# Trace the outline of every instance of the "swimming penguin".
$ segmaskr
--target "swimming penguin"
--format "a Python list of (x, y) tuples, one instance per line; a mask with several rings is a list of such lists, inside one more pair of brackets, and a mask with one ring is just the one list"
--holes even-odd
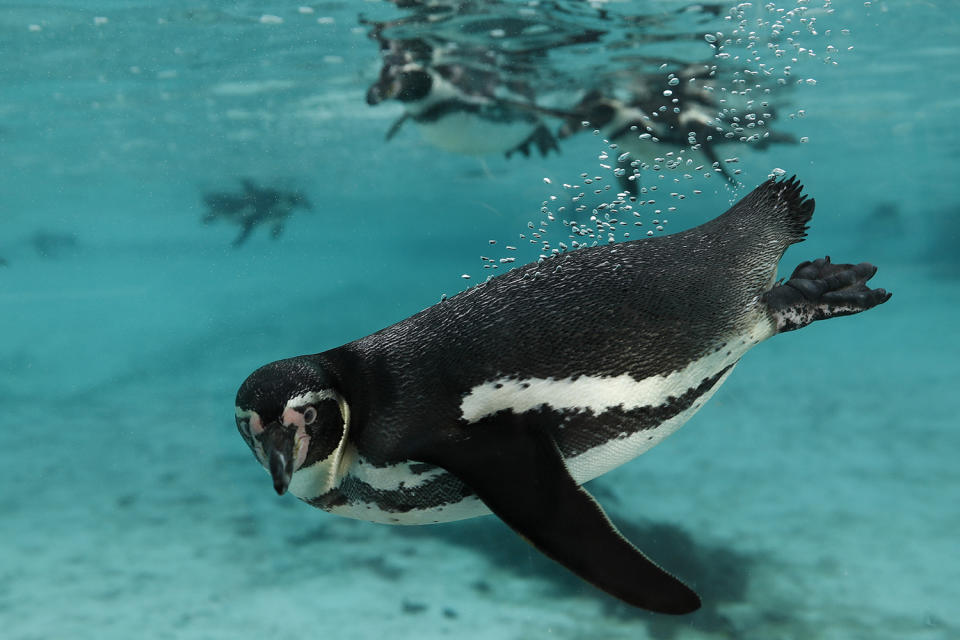
[(768, 125), (775, 115), (769, 105), (760, 105), (757, 113), (730, 114), (733, 123), (725, 121), (721, 116), (732, 108), (719, 105), (712, 84), (712, 66), (693, 65), (667, 75), (667, 84), (662, 76), (648, 76), (634, 81), (629, 97), (620, 99), (599, 90), (590, 90), (572, 110), (574, 115), (561, 127), (558, 136), (563, 139), (585, 129), (584, 123), (600, 131), (606, 140), (617, 145), (617, 153), (620, 157), (617, 175), (622, 189), (634, 196), (638, 190), (638, 167), (643, 165), (656, 170), (678, 170), (688, 173), (700, 172), (720, 174), (733, 185), (738, 185), (735, 177), (716, 151), (719, 145), (741, 144), (757, 151), (775, 143), (795, 143), (794, 136), (770, 130)]
[(541, 118), (542, 109), (519, 96), (506, 97), (497, 82), (495, 73), (456, 64), (449, 64), (432, 67), (411, 62), (400, 66), (385, 65), (378, 80), (367, 92), (367, 103), (372, 106), (388, 99), (396, 99), (403, 104), (404, 114), (394, 122), (386, 135), (387, 140), (391, 140), (406, 120), (415, 122), (423, 138), (436, 147), (452, 152), (469, 155), (503, 153), (508, 157), (517, 151), (527, 157), (533, 147), (544, 157), (551, 151), (559, 151), (556, 139)]
[(272, 225), (271, 236), (276, 239), (282, 232), (285, 222), (296, 208), (312, 209), (312, 205), (304, 195), (297, 191), (284, 191), (272, 188), (261, 188), (248, 179), (241, 179), (243, 191), (239, 193), (218, 192), (205, 194), (202, 199), (209, 209), (202, 222), (208, 224), (219, 218), (225, 219), (241, 227), (241, 231), (233, 243), (234, 247), (242, 245), (249, 237), (255, 227), (264, 224)]
[(288, 491), (315, 507), (349, 517), (394, 524), (418, 524), (455, 520), (493, 512), (535, 547), (582, 578), (633, 606), (678, 615), (700, 607), (695, 592), (652, 562), (620, 534), (599, 505), (580, 485), (644, 453), (686, 422), (724, 382), (746, 351), (767, 338), (823, 319), (865, 311), (888, 300), (890, 293), (865, 286), (877, 269), (869, 264), (836, 264), (825, 258), (800, 264), (786, 282), (776, 282), (777, 263), (788, 246), (801, 240), (815, 207), (795, 178), (767, 181), (718, 218), (693, 229), (666, 236), (581, 249), (512, 270), (367, 337), (321, 353), (280, 360), (259, 368), (239, 387), (235, 412), (238, 431), (272, 478), (277, 493)]

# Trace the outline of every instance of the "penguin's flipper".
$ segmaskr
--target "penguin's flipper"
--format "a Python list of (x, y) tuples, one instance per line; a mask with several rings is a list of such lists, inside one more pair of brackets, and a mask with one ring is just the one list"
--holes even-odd
[(801, 263), (785, 283), (775, 286), (764, 294), (763, 300), (776, 322), (778, 333), (798, 329), (812, 322), (837, 316), (856, 314), (885, 302), (893, 295), (881, 288), (871, 289), (865, 284), (876, 273), (877, 268), (869, 263), (851, 264), (833, 264), (828, 257)]
[(235, 239), (231, 245), (235, 248), (239, 247), (244, 244), (251, 234), (255, 225), (252, 221), (245, 221), (242, 225), (241, 232)]
[(405, 113), (395, 120), (387, 132), (385, 136), (385, 141), (390, 141), (398, 132), (400, 128), (406, 120), (410, 117), (409, 113)]
[(593, 497), (575, 483), (540, 414), (530, 412), (518, 415), (507, 410), (466, 426), (469, 435), (452, 441), (428, 445), (417, 458), (446, 469), (465, 483), (496, 515), (539, 550), (588, 582), (631, 605), (661, 613), (680, 614), (692, 612), (700, 607), (700, 599), (692, 590), (648, 559), (618, 531)]

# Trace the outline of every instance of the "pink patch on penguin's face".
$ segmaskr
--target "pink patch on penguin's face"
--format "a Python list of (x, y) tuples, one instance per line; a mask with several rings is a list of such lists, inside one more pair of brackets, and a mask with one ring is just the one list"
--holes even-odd
[(309, 447), (310, 437), (307, 433), (305, 428), (301, 426), (297, 430), (294, 442), (295, 457), (294, 464), (294, 470), (301, 468), (306, 458)]
[(286, 426), (296, 426), (301, 428), (305, 426), (305, 423), (303, 413), (294, 409), (286, 408), (283, 413), (281, 419), (282, 423)]
[(310, 437), (306, 430), (306, 425), (303, 413), (294, 409), (286, 408), (281, 417), (282, 423), (286, 426), (296, 426), (297, 428), (294, 438), (294, 450), (295, 454), (294, 465), (294, 471), (298, 470), (302, 465), (306, 458), (309, 447)]

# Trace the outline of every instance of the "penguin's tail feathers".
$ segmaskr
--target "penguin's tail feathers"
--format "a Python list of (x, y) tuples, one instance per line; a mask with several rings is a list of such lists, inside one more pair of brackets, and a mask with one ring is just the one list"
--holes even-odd
[(815, 200), (803, 194), (803, 186), (795, 175), (784, 179), (771, 178), (759, 186), (733, 206), (724, 216), (736, 220), (737, 226), (749, 230), (759, 238), (781, 246), (783, 251), (788, 246), (803, 240), (815, 207)]

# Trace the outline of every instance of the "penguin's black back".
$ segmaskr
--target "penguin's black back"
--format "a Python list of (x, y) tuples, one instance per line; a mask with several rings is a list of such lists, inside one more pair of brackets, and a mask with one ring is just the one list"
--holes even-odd
[(802, 186), (793, 178), (781, 181), (768, 180), (718, 218), (690, 230), (667, 236), (582, 249), (512, 270), (367, 337), (316, 356), (350, 404), (354, 422), (351, 436), (372, 463), (391, 461), (416, 444), (418, 435), (431, 438), (434, 429), (459, 422), (461, 398), (477, 385), (503, 377), (557, 379), (628, 374), (639, 380), (676, 371), (747, 332), (766, 311), (759, 298), (771, 285), (779, 259), (788, 246), (803, 239), (815, 202), (801, 195)]

